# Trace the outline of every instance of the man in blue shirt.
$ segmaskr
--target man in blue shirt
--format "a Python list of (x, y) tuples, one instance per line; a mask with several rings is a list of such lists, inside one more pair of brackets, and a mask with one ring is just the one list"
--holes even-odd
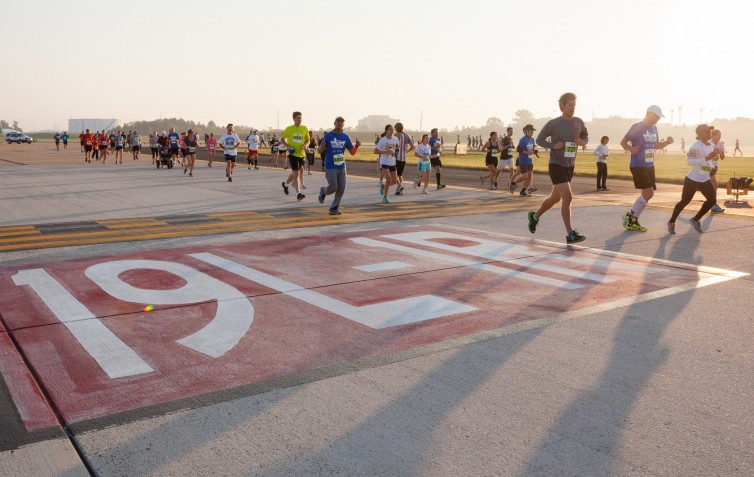
[(171, 159), (174, 165), (177, 161), (179, 154), (179, 146), (180, 136), (172, 126), (168, 135), (168, 136)]
[(441, 183), (441, 179), (442, 163), (440, 158), (442, 146), (442, 140), (439, 136), (437, 127), (431, 130), (431, 136), (428, 143), (431, 149), (430, 152), (430, 159), (431, 167), (434, 168), (435, 172), (438, 190), (445, 188), (445, 185)]
[(645, 118), (640, 122), (632, 125), (620, 144), (626, 150), (631, 152), (630, 169), (636, 189), (640, 189), (641, 193), (633, 205), (630, 211), (623, 216), (623, 225), (626, 230), (644, 232), (648, 229), (639, 224), (638, 218), (644, 210), (656, 189), (654, 164), (655, 150), (664, 148), (668, 145), (673, 143), (673, 138), (669, 137), (664, 141), (658, 140), (658, 131), (656, 125), (660, 118), (664, 116), (659, 106), (653, 105), (647, 109)]
[(320, 143), (318, 148), (319, 154), (325, 154), (325, 174), (329, 186), (320, 188), (319, 201), (323, 205), (326, 196), (335, 193), (334, 199), (330, 207), (329, 215), (340, 215), (339, 206), (342, 197), (345, 191), (346, 183), (346, 174), (345, 151), (347, 150), (354, 156), (361, 143), (357, 138), (355, 146), (348, 135), (343, 130), (345, 119), (339, 116), (334, 120), (334, 130), (326, 133)]
[(56, 150), (59, 151), (59, 146), (61, 137), (59, 133), (56, 133), (53, 138), (54, 138), (55, 143), (56, 147)]
[(511, 182), (509, 186), (511, 194), (513, 194), (518, 183), (525, 182), (520, 195), (525, 197), (530, 196), (528, 189), (530, 185), (533, 174), (533, 162), (532, 155), (536, 153), (535, 142), (533, 138), (533, 134), (536, 129), (531, 124), (527, 124), (523, 129), (524, 135), (519, 141), (516, 151), (519, 153), (518, 159), (519, 167), (519, 175)]

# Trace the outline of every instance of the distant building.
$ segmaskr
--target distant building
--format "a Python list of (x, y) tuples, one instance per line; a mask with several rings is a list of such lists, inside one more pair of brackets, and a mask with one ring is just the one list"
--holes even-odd
[(80, 118), (76, 119), (68, 119), (68, 132), (81, 131), (88, 129), (91, 131), (98, 130), (110, 130), (117, 129), (124, 123), (120, 119), (88, 118)]
[(387, 124), (394, 124), (400, 121), (399, 119), (392, 118), (387, 115), (370, 115), (359, 120), (355, 129), (359, 131), (383, 131)]

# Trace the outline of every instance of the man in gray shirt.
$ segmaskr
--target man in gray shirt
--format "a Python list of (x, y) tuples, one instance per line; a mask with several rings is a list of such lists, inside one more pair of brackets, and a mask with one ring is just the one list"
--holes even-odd
[(584, 241), (585, 237), (572, 228), (570, 206), (572, 199), (572, 192), (570, 184), (573, 174), (578, 147), (586, 145), (588, 141), (587, 130), (583, 121), (579, 117), (574, 117), (576, 102), (576, 95), (572, 93), (565, 93), (559, 99), (559, 106), (563, 116), (548, 121), (537, 136), (536, 145), (550, 150), (549, 173), (553, 186), (551, 193), (543, 202), (537, 212), (532, 211), (528, 213), (528, 228), (531, 233), (535, 233), (538, 222), (542, 215), (556, 204), (562, 200), (561, 213), (564, 224), (568, 234), (566, 238), (568, 244)]

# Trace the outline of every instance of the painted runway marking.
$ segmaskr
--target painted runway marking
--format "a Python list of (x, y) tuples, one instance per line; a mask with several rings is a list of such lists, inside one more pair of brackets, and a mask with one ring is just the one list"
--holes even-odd
[(0, 268), (0, 311), (4, 326), (52, 396), (65, 423), (77, 422), (215, 392), (286, 377), (299, 376), (368, 359), (413, 350), (423, 353), (543, 326), (669, 296), (747, 275), (725, 270), (443, 226), (420, 226), (344, 234), (258, 241), (213, 247), (165, 248), (110, 257), (97, 257), (51, 263), (20, 271), (11, 267)]
[(391, 261), (389, 262), (385, 262), (370, 264), (369, 265), (355, 266), (352, 268), (368, 273), (410, 268), (414, 266), (405, 262), (395, 261)]

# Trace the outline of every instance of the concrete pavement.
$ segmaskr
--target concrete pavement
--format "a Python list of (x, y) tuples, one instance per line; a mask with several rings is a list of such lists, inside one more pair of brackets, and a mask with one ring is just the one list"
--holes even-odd
[[(577, 192), (573, 222), (588, 237), (583, 248), (566, 249), (558, 211), (545, 215), (534, 237), (525, 228), (525, 209), (538, 205), (543, 195), (526, 199), (459, 185), (422, 197), (410, 190), (389, 206), (404, 217), (370, 215), (377, 198), (375, 181), (352, 177), (342, 207), (358, 209), (363, 220), (344, 223), (284, 224), (281, 218), (309, 216), (324, 208), (313, 201), (323, 176), (310, 176), (306, 205), (284, 196), (278, 182), (282, 171), (240, 169), (235, 182), (226, 184), (219, 170), (202, 169), (190, 183), (179, 171), (157, 171), (141, 164), (106, 166), (77, 164), (31, 165), (32, 159), (6, 155), (0, 148), (0, 158), (27, 164), (2, 166), (2, 227), (39, 225), (174, 216), (267, 210), (277, 226), (220, 235), (185, 235), (180, 237), (9, 251), (0, 256), (5, 273), (42, 267), (86, 304), (91, 291), (78, 292), (70, 274), (89, 263), (158, 256), (165, 260), (198, 249), (237, 259), (263, 253), (265, 271), (288, 281), (304, 280), (306, 292), (316, 291), (314, 253), (301, 255), (301, 268), (281, 262), (282, 252), (261, 244), (298, 244), (304, 237), (345, 250), (342, 238), (355, 235), (400, 244), (384, 235), (409, 226), (425, 231), (451, 226), (471, 242), (487, 236), (520, 247), (550, 246), (575, 258), (598, 256), (614, 265), (669, 267), (659, 274), (614, 271), (616, 289), (606, 295), (590, 285), (584, 297), (594, 301), (582, 308), (558, 291), (532, 299), (526, 282), (458, 275), (448, 282), (436, 268), (412, 275), (427, 288), (435, 279), (446, 285), (431, 292), (470, 304), (482, 304), (492, 318), (514, 309), (513, 318), (540, 307), (551, 312), (479, 329), (482, 317), (470, 321), (476, 326), (442, 339), (365, 356), (344, 356), (309, 370), (293, 369), (274, 378), (198, 393), (189, 397), (90, 418), (67, 414), (56, 386), (45, 377), (44, 347), (57, 347), (55, 339), (27, 339), (34, 327), (12, 320), (19, 308), (0, 310), (14, 340), (3, 362), (23, 363), (59, 425), (57, 437), (16, 441), (0, 452), (0, 472), (4, 475), (80, 475), (88, 470), (99, 475), (747, 475), (754, 469), (753, 401), (750, 297), (754, 285), (747, 274), (753, 271), (751, 236), (754, 226), (745, 208), (705, 219), (701, 236), (679, 223), (677, 236), (666, 235), (667, 207), (679, 199), (679, 187), (663, 185), (641, 221), (650, 230), (642, 235), (621, 229), (619, 217), (636, 196), (629, 185), (609, 184), (615, 193)], [(468, 245), (457, 239), (417, 245), (426, 255), (436, 249), (457, 262)], [(451, 216), (417, 214), (415, 205), (450, 209), (473, 200), (477, 211)], [(502, 260), (485, 254), (483, 266), (510, 267), (531, 251)], [(70, 374), (59, 383), (81, 393), (92, 385)], [(111, 314), (104, 296), (90, 303), (99, 318)], [(312, 327), (312, 351), (333, 335)], [(559, 278), (556, 268), (537, 271), (531, 263), (515, 270)], [(393, 271), (384, 280), (410, 280), (412, 272)], [(4, 398), (3, 414), (19, 407), (15, 398)], [(596, 265), (563, 273), (601, 273)], [(126, 340), (130, 331), (112, 323), (110, 327)], [(103, 409), (93, 396), (83, 410)], [(425, 325), (408, 325), (415, 333), (426, 334)], [(406, 262), (405, 250), (388, 257)], [(703, 287), (705, 277), (725, 279)], [(2, 370), (5, 382), (10, 381), (8, 364)], [(362, 255), (384, 263), (378, 254)], [(250, 252), (226, 254), (239, 247)], [(340, 344), (349, 349), (361, 340)], [(448, 321), (458, 330), (463, 321)]]

